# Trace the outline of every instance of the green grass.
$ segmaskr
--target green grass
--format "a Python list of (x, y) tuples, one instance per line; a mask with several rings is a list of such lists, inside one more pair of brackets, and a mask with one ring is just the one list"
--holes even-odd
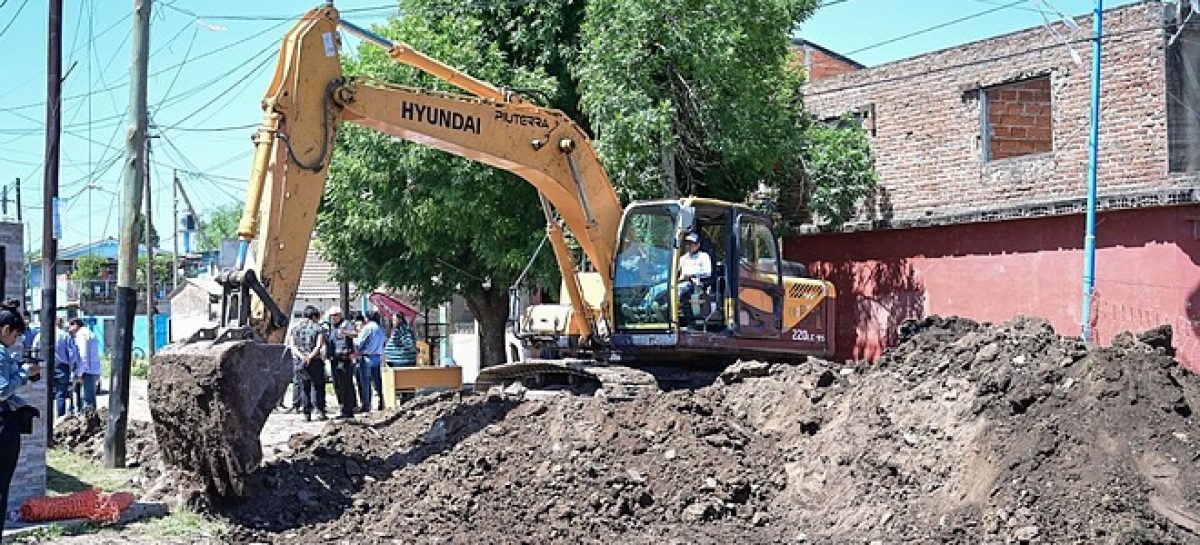
[(97, 487), (107, 492), (124, 491), (131, 491), (130, 480), (135, 470), (105, 468), (99, 463), (62, 449), (50, 449), (47, 453), (47, 489), (50, 494), (65, 494)]
[(45, 526), (35, 529), (16, 538), (12, 543), (39, 543), (62, 537), (68, 534), (68, 531), (61, 525), (51, 523)]
[[(142, 358), (140, 359), (133, 359), (131, 366), (131, 376), (138, 378), (146, 378), (148, 375), (150, 362), (148, 358)], [(100, 358), (102, 366), (101, 377), (106, 380), (111, 376), (111, 360), (106, 354)]]
[(141, 536), (163, 539), (174, 538), (186, 538), (190, 540), (197, 540), (203, 538), (215, 538), (229, 533), (230, 529), (228, 523), (185, 509), (179, 509), (163, 517), (133, 523), (127, 526), (127, 530)]
[[(102, 534), (105, 538), (114, 532), (121, 537), (138, 538), (137, 542), (144, 542), (148, 538), (152, 542), (170, 539), (191, 542), (212, 540), (228, 534), (230, 528), (228, 523), (185, 509), (179, 509), (163, 517), (136, 522), (120, 527), (103, 527), (91, 524), (81, 527), (68, 529), (53, 524), (39, 530), (23, 541), (42, 542), (66, 535), (90, 534)], [(130, 478), (138, 470), (132, 469), (109, 469), (94, 461), (61, 449), (50, 449), (47, 455), (48, 466), (47, 485), (49, 495), (62, 494), (98, 487), (107, 492), (124, 491), (141, 492), (130, 484)]]

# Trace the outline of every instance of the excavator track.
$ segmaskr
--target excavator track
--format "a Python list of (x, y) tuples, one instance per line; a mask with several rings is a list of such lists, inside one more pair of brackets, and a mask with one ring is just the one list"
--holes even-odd
[(599, 364), (594, 360), (574, 359), (534, 359), (491, 367), (482, 370), (476, 380), (476, 388), (482, 390), (495, 386), (502, 387), (519, 382), (526, 386), (535, 388), (539, 385), (549, 383), (570, 385), (574, 391), (586, 392), (589, 384), (596, 385), (593, 395), (616, 401), (633, 399), (661, 391), (654, 375), (644, 370), (623, 366)]

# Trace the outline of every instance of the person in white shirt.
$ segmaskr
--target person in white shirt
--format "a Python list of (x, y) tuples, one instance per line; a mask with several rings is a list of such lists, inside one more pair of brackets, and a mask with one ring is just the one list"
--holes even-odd
[(78, 384), (82, 383), (83, 397), (80, 409), (84, 411), (93, 411), (97, 409), (96, 398), (101, 372), (101, 364), (99, 340), (81, 318), (72, 318), (69, 323), (68, 330), (74, 339), (80, 359), (81, 365), (74, 371), (74, 381)]
[(685, 238), (685, 247), (687, 252), (680, 258), (678, 287), (680, 304), (685, 316), (690, 314), (690, 299), (696, 288), (702, 281), (708, 279), (712, 273), (712, 265), (710, 256), (700, 249), (700, 238), (696, 232), (691, 232)]

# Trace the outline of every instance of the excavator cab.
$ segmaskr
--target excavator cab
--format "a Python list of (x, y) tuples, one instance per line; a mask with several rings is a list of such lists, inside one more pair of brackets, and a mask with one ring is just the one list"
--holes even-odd
[[(614, 263), (611, 305), (613, 358), (626, 362), (687, 359), (705, 360), (715, 356), (796, 358), (808, 355), (829, 355), (832, 351), (834, 289), (830, 283), (790, 274), (803, 267), (783, 260), (777, 234), (769, 216), (745, 206), (702, 197), (630, 204), (623, 215)], [(685, 253), (683, 237), (694, 232), (713, 266), (709, 277), (699, 281), (688, 296), (680, 297), (679, 264)]]

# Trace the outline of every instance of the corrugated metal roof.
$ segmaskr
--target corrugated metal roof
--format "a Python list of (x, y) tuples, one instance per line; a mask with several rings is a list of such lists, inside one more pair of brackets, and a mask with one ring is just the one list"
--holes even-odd
[(339, 285), (332, 277), (335, 267), (332, 263), (326, 260), (314, 249), (310, 247), (307, 253), (305, 264), (303, 268), (297, 293), (297, 299), (326, 299), (337, 300), (339, 296)]

